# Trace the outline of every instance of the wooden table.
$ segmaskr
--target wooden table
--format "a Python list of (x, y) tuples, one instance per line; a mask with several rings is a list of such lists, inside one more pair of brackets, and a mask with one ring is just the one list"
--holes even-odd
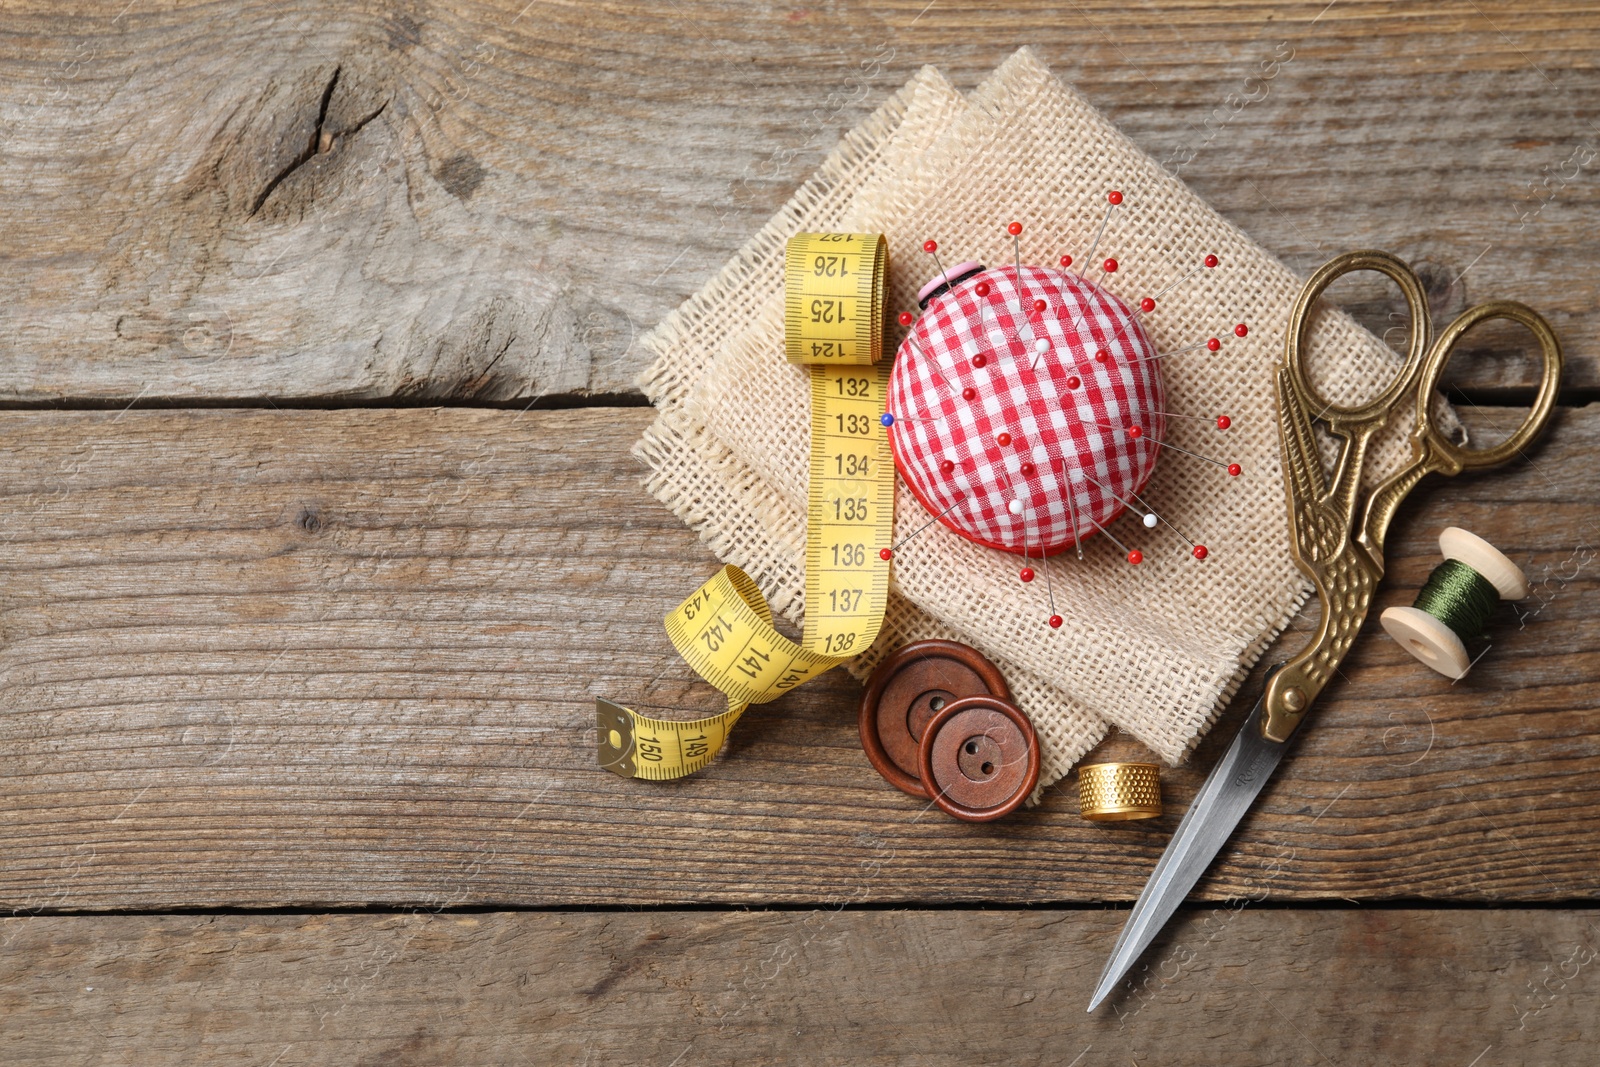
[[(0, 23), (3, 553), (0, 602), (0, 1060), (8, 1064), (972, 1063), (1593, 1063), (1600, 1040), (1600, 599), (1600, 300), (1597, 295), (1600, 16), (1580, 4), (1148, 3), (982, 6), (942, 0), (790, 7), (759, 3), (266, 3), (57, 5), (12, 3)], [(925, 62), (967, 89), (1024, 43), (1236, 223), (1302, 274), (1344, 249), (1382, 246), (1419, 265), (1441, 318), (1480, 298), (1516, 297), (1548, 314), (1568, 348), (1568, 382), (1552, 433), (1515, 468), (1423, 487), (1399, 520), (1379, 607), (1412, 600), (1447, 523), (1482, 531), (1530, 569), (1535, 596), (1496, 620), (1487, 657), (1454, 687), (1368, 627), (1306, 736), (1174, 926), (1108, 1010), (1082, 1011), (1130, 901), (1260, 680), (1187, 767), (1166, 774), (1170, 815), (1151, 826), (1089, 826), (1067, 789), (993, 827), (928, 817), (871, 771), (854, 736), (855, 687), (840, 671), (748, 716), (716, 765), (676, 784), (622, 781), (594, 767), (593, 696), (649, 693), (652, 706), (705, 710), (716, 697), (675, 658), (658, 620), (716, 560), (644, 490), (629, 448), (651, 416), (632, 383), (647, 360), (636, 339), (717, 269), (849, 129)], [(1478, 430), (1509, 427), (1533, 377), (1524, 338), (1485, 330), (1454, 370), (1453, 399)], [(1346, 302), (1380, 333), (1400, 321), (1395, 297), (1351, 291)], [(1141, 751), (1114, 737), (1099, 756)]]

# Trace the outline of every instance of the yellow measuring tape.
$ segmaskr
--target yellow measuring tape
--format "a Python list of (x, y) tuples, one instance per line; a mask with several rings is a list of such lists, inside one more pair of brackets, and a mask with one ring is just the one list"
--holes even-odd
[(800, 645), (775, 631), (771, 611), (752, 579), (736, 567), (726, 566), (665, 617), (666, 630), (676, 649), (698, 674), (728, 696), (728, 711), (692, 722), (655, 719), (602, 699), (597, 700), (598, 756), (601, 765), (624, 776), (661, 780), (680, 777), (701, 769), (715, 757), (738, 718), (750, 704), (768, 702), (871, 646), (878, 634), (887, 602), (889, 562), (879, 556), (892, 537), (894, 476), (887, 434), (880, 421), (885, 409), (890, 362), (881, 361), (887, 247), (882, 234), (797, 234), (787, 242), (785, 262), (785, 342), (788, 361), (811, 366), (812, 409), (804, 627)]

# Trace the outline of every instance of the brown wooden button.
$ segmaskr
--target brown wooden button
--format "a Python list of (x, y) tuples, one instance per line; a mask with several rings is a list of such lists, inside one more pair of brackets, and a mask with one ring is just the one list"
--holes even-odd
[(998, 669), (974, 649), (960, 643), (941, 640), (924, 640), (901, 647), (881, 662), (870, 677), (858, 712), (862, 745), (871, 763), (892, 785), (913, 796), (928, 797), (920, 777), (918, 747), (928, 723), (945, 707), (964, 697), (985, 694), (1008, 699), (1010, 691)]
[(978, 822), (996, 819), (1018, 808), (1036, 786), (1042, 762), (1036, 734), (1027, 716), (1009, 701), (994, 696), (980, 695), (963, 698), (946, 705), (928, 724), (919, 746), (919, 771), (932, 799), (942, 810), (961, 820)]

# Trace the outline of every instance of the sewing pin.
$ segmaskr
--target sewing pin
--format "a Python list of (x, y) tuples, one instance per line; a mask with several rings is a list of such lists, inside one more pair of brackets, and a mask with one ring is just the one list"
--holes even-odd
[[(1136, 315), (1153, 311), (1158, 301), (1173, 289), (1198, 273), (1201, 267), (1197, 266), (1182, 275), (1157, 292), (1152, 296), (1143, 298), (1140, 302), (1140, 312)], [(1209, 254), (1201, 261), (1205, 268), (1213, 268), (1217, 266), (1219, 261), (1215, 255)]]
[(904, 415), (897, 416), (886, 411), (880, 418), (881, 425), (886, 428), (890, 428), (897, 422), (901, 421), (923, 423), (936, 423), (945, 422), (949, 416), (942, 415), (935, 417), (916, 417)]
[(1214, 422), (1217, 430), (1227, 430), (1231, 425), (1231, 419), (1226, 415), (1217, 416), (1214, 421), (1210, 416), (1200, 416), (1164, 411), (1156, 411), (1152, 413), (1171, 418), (1180, 418), (1206, 422)]
[[(1176, 356), (1203, 348), (1213, 353), (1219, 351), (1223, 345), (1221, 339), (1214, 336), (1203, 341), (1165, 352), (1160, 352), (1153, 356), (1141, 357), (1133, 362), (1153, 361), (1171, 356)], [(1239, 323), (1233, 329), (1234, 334), (1241, 338), (1247, 336), (1249, 329), (1247, 324)]]
[[(1024, 565), (1019, 574), (1020, 580), (1024, 583), (1031, 583), (1035, 577), (1035, 573), (1032, 567), (1028, 566), (1031, 531), (1028, 521), (1029, 515), (1024, 507), (1022, 516), (1024, 531), (1024, 550), (1023, 555)], [(1015, 500), (1012, 504), (1021, 504), (1021, 500)], [(1041, 562), (1044, 556), (1041, 552)]]
[(948, 275), (942, 265), (942, 263), (937, 255), (937, 250), (938, 246), (935, 240), (929, 239), (924, 242), (923, 247), (924, 252), (930, 255), (934, 258), (936, 266), (939, 270), (944, 280), (947, 292), (952, 288)]
[[(1120, 191), (1112, 190), (1107, 197), (1109, 205), (1097, 230), (1096, 236), (1085, 259), (1085, 263), (1092, 262), (1099, 243), (1105, 231), (1111, 213), (1111, 209), (1122, 204), (1123, 197)], [(1078, 276), (1083, 277), (1081, 268)], [(1102, 279), (1105, 272), (1103, 270)]]
[[(1085, 419), (1078, 415), (1074, 407), (1068, 407), (1064, 401), (1063, 409), (1074, 415), (1079, 422), (1115, 432), (1119, 429), (1119, 427), (1089, 419)], [(1135, 424), (1130, 426), (1120, 428), (1125, 433), (1131, 438), (1140, 438), (1143, 434), (1142, 428)]]
[[(1131, 510), (1140, 510), (1134, 503), (1119, 494), (1115, 490), (1089, 475), (1085, 472), (1084, 477), (1088, 480), (1099, 486)], [(1142, 517), (1142, 523), (1147, 528), (1153, 528), (1157, 526), (1159, 519), (1156, 513), (1144, 506), (1145, 513)]]
[(934, 517), (892, 546), (881, 549), (879, 554), (881, 559), (886, 561), (892, 559), (895, 552), (927, 529), (958, 506), (965, 502), (965, 493), (958, 490), (956, 501)]
[[(1190, 544), (1194, 558), (1204, 560), (1208, 555), (1208, 550), (1206, 546), (1195, 541), (1169, 521), (1165, 516), (1156, 515), (1160, 522), (1176, 533), (1185, 541)], [(1130, 490), (1130, 494), (1142, 507), (1149, 508), (1148, 504), (1137, 494)], [(1156, 514), (1152, 509), (1151, 514)]]
[(1143, 553), (1137, 549), (1130, 549), (1119, 540), (1095, 519), (1092, 514), (1085, 514), (1088, 521), (1122, 550), (1126, 553), (1127, 562), (1136, 565), (1143, 561)]
[[(1143, 438), (1158, 446), (1170, 448), (1184, 454), (1224, 468), (1230, 476), (1239, 476), (1242, 472), (1242, 466), (1237, 463), (1229, 463), (1199, 454), (1170, 443), (1152, 438)], [(1130, 436), (1137, 437), (1141, 435), (1131, 433), (1131, 429), (1138, 429), (1135, 427), (1130, 429)]]
[[(1007, 232), (1013, 238), (1015, 279), (1018, 301), (1019, 323), (1026, 323), (1027, 315), (1023, 302), (1024, 298), (1020, 259), (1020, 234), (1022, 230), (1022, 224), (1017, 221), (1013, 221), (1007, 225)], [(1021, 332), (1021, 328), (1019, 324), (1019, 339)]]
[(1029, 365), (1030, 372), (1036, 371), (1037, 364), (1039, 360), (1045, 352), (1049, 351), (1052, 346), (1048, 338), (1044, 337), (1037, 337), (1033, 343), (1034, 353), (1033, 358)]
[[(1052, 629), (1059, 629), (1063, 622), (1062, 617), (1056, 611), (1053, 598), (1053, 584), (1051, 578), (1049, 562), (1045, 556), (1043, 543), (1041, 546), (1041, 555), (1040, 568), (1045, 574), (1047, 586), (1047, 602), (1051, 613), (1047, 622)], [(1025, 525), (1025, 560), (1027, 551), (1027, 530)]]
[(1058, 459), (1066, 485), (1066, 494), (1075, 550), (1078, 559), (1082, 561), (1083, 553), (1075, 503), (1076, 491), (1072, 478), (1066, 467), (1065, 456)]

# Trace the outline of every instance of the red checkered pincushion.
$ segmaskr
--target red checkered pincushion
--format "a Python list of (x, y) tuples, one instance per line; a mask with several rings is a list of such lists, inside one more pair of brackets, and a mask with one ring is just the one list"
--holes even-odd
[(1164, 398), (1156, 350), (1134, 315), (1115, 295), (1072, 272), (1022, 266), (1020, 291), (1017, 268), (1003, 267), (966, 276), (930, 302), (897, 353), (889, 387), (890, 441), (898, 471), (921, 503), (950, 530), (987, 547), (1036, 556), (1059, 552), (1111, 522), (1148, 480), (1165, 433)]

